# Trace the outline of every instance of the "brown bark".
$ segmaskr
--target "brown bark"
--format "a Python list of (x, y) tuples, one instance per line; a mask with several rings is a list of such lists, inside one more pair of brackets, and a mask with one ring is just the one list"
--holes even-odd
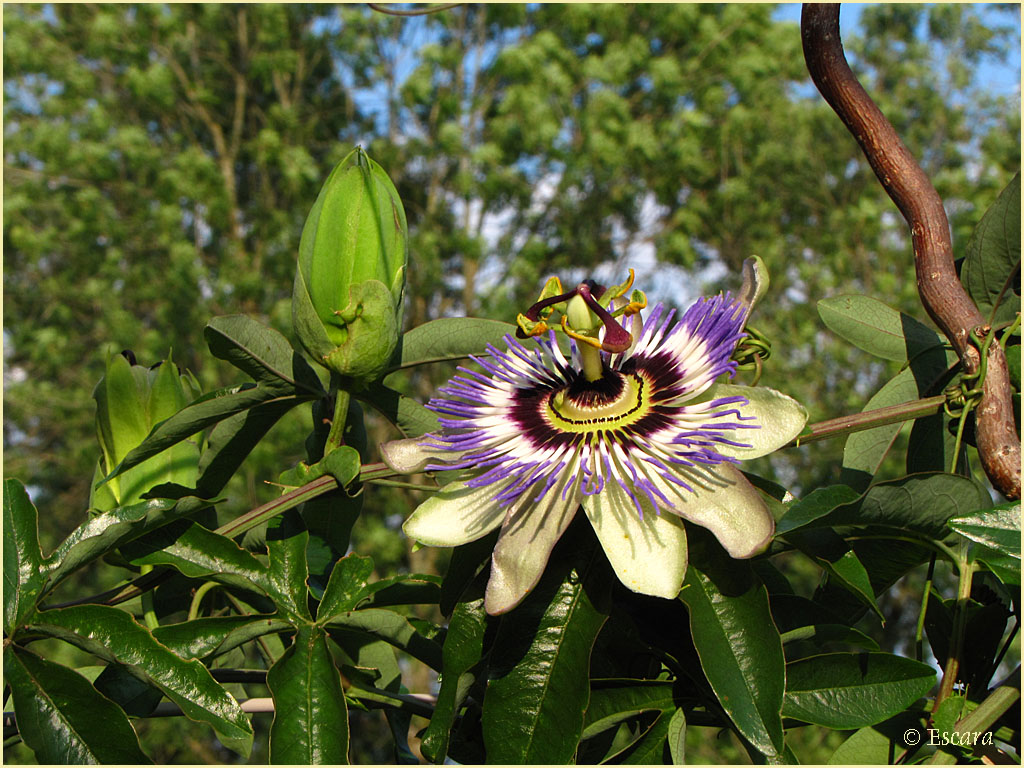
[[(973, 330), (980, 338), (992, 331), (964, 289), (955, 271), (949, 225), (942, 202), (932, 183), (908, 151), (893, 128), (854, 76), (845, 58), (839, 33), (839, 4), (803, 4), (801, 31), (806, 62), (814, 83), (860, 145), (877, 177), (910, 226), (914, 251), (918, 290), (926, 311), (952, 343), (968, 375), (978, 371), (981, 352), (968, 336)], [(1021, 442), (1016, 434), (1012, 403), (1013, 390), (1004, 353), (997, 342), (990, 344), (982, 398), (976, 410), (977, 445), (983, 467), (994, 487), (1010, 499), (1020, 499)]]

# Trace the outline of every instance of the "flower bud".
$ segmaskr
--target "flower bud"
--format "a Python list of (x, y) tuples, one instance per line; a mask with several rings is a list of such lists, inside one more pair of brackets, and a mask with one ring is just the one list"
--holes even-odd
[(307, 218), (302, 233), (292, 301), (294, 329), (302, 345), (316, 361), (355, 384), (366, 384), (382, 376), (398, 341), (401, 324), (407, 253), (407, 224), (401, 200), (386, 173), (358, 147), (331, 172)]
[(97, 487), (96, 482), (114, 470), (130, 451), (142, 443), (154, 426), (168, 418), (201, 394), (199, 385), (190, 373), (180, 374), (170, 357), (150, 368), (134, 364), (123, 354), (116, 354), (108, 361), (105, 375), (92, 392), (97, 405), (96, 424), (102, 455), (97, 468), (90, 500), (90, 509), (103, 511), (140, 501), (143, 494), (160, 484), (175, 483), (188, 487), (194, 486), (198, 476), (199, 445), (186, 439)]

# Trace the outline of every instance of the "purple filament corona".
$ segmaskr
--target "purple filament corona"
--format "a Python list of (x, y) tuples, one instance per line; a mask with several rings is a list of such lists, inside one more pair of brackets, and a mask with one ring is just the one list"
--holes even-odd
[(722, 374), (734, 375), (736, 363), (729, 358), (743, 335), (744, 308), (727, 294), (697, 301), (674, 323), (676, 312), (655, 306), (632, 347), (617, 353), (600, 352), (605, 376), (595, 383), (582, 378), (581, 352), (571, 339), (568, 359), (558, 347), (554, 331), (536, 340), (531, 350), (509, 335), (505, 352), (488, 346), (489, 357), (472, 358), (484, 373), (463, 367), (427, 406), (440, 415), (441, 433), (431, 436), (430, 448), (451, 452), (451, 458), (427, 468), (438, 470), (466, 469), (478, 473), (465, 483), (471, 487), (494, 486), (494, 500), (510, 505), (532, 490), (537, 501), (555, 489), (564, 499), (574, 492), (586, 496), (603, 492), (608, 483), (616, 482), (641, 512), (638, 494), (646, 497), (657, 510), (673, 506), (658, 487), (659, 480), (692, 492), (687, 470), (736, 461), (715, 449), (722, 446), (748, 447), (736, 431), (761, 427), (753, 416), (743, 416), (740, 409), (748, 401), (740, 395), (701, 400), (701, 396)]

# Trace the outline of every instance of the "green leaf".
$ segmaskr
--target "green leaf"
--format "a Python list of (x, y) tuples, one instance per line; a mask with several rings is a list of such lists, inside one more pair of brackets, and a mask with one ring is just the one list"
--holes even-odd
[(768, 757), (776, 756), (781, 752), (784, 741), (780, 712), (785, 681), (785, 664), (780, 637), (771, 617), (767, 591), (753, 576), (747, 563), (729, 561), (727, 570), (715, 575), (718, 584), (691, 562), (680, 597), (689, 608), (691, 633), (705, 674), (723, 708), (741, 733), (755, 748)]
[(838, 653), (813, 656), (790, 663), (786, 670), (786, 693), (782, 711), (784, 716), (836, 729), (855, 729), (879, 723), (905, 709), (920, 697), (926, 694), (935, 683), (935, 671), (926, 664), (892, 654), (875, 652), (851, 654)]
[(844, 295), (820, 300), (817, 304), (818, 312), (825, 324), (838, 335), (863, 350), (878, 357), (903, 362), (928, 349), (943, 345), (944, 341), (935, 331), (911, 317), (871, 297), (862, 295)]
[(665, 763), (665, 749), (670, 727), (670, 716), (663, 712), (650, 724), (638, 738), (606, 762), (610, 764), (625, 764), (652, 765)]
[(275, 713), (270, 732), (270, 761), (277, 764), (332, 764), (347, 763), (349, 732), (347, 709), (339, 672), (335, 665), (322, 629), (308, 625), (300, 627), (292, 644), (268, 672), (267, 681), (275, 704)]
[(358, 611), (336, 614), (325, 624), (331, 629), (357, 630), (373, 638), (382, 640), (397, 648), (405, 651), (437, 671), (442, 668), (442, 649), (440, 645), (420, 634), (406, 618), (392, 611), (378, 608), (367, 608)]
[(361, 607), (380, 607), (421, 604), (438, 604), (441, 596), (441, 577), (429, 574), (402, 574), (388, 579), (382, 579), (366, 586), (357, 598), (357, 605)]
[(251, 749), (253, 733), (248, 720), (236, 701), (214, 680), (207, 668), (197, 660), (183, 660), (157, 641), (151, 633), (123, 611), (109, 606), (81, 605), (37, 613), (30, 627), (34, 630), (64, 640), (108, 661), (123, 664), (135, 675), (161, 689), (165, 695), (179, 706), (188, 718), (211, 725), (225, 745), (246, 756)]
[[(515, 334), (516, 325), (492, 320), (465, 317), (461, 318), (442, 318), (427, 322), (405, 333), (401, 338), (397, 356), (399, 361), (393, 365), (393, 370), (429, 363), (461, 359), (473, 354), (485, 354), (488, 345), (504, 348), (504, 335)], [(386, 378), (384, 384), (390, 384)]]
[[(551, 565), (560, 561), (553, 556), (544, 577), (518, 608), (502, 618), (491, 654), (492, 662), (483, 708), (484, 743), (489, 763), (564, 763), (571, 760), (579, 743), (589, 696), (588, 678), (591, 648), (608, 615), (593, 603), (590, 590), (597, 590), (609, 578), (608, 565), (590, 538), (585, 547), (578, 548), (556, 568)], [(576, 538), (563, 537), (562, 545), (578, 543)], [(555, 551), (567, 552), (567, 545)], [(536, 626), (535, 632), (523, 629)]]
[(886, 735), (870, 727), (866, 727), (858, 730), (842, 743), (830, 757), (827, 764), (832, 765), (889, 765), (892, 761), (890, 754), (890, 740)]
[(943, 473), (922, 473), (875, 485), (857, 501), (837, 507), (827, 515), (812, 522), (810, 526), (879, 525), (904, 531), (911, 530), (921, 535), (941, 540), (948, 535), (947, 522), (952, 516), (962, 515), (991, 506), (991, 499), (984, 489), (969, 478)]
[(146, 717), (153, 713), (159, 703), (163, 698), (163, 694), (159, 689), (136, 677), (121, 664), (112, 663), (106, 665), (101, 672), (92, 682), (97, 691), (114, 702), (131, 717)]
[(438, 429), (437, 415), (412, 398), (403, 395), (381, 384), (358, 393), (358, 397), (370, 405), (385, 417), (407, 437), (417, 437)]
[(450, 615), (478, 574), (490, 560), (499, 532), (495, 531), (479, 539), (453, 548), (447, 572), (442, 583), (439, 607), (443, 615)]
[(591, 738), (602, 732), (644, 712), (673, 710), (676, 706), (672, 682), (657, 680), (608, 679), (592, 681), (590, 702), (587, 709), (582, 738), (586, 739)]
[[(934, 414), (916, 419), (912, 427), (907, 448), (906, 465), (907, 474), (948, 470), (952, 465), (952, 460), (956, 446), (955, 426), (950, 430), (951, 419), (943, 412)], [(966, 441), (962, 441), (957, 466), (966, 468), (968, 459)]]
[[(944, 348), (932, 347), (921, 352), (912, 357), (909, 364), (879, 389), (864, 407), (863, 412), (904, 403), (934, 394), (936, 389), (948, 375), (949, 368), (959, 363), (955, 353)], [(869, 485), (902, 427), (901, 423), (884, 425), (853, 433), (848, 437), (844, 446), (843, 465), (840, 481), (858, 491), (864, 491)]]
[(1010, 376), (1011, 383), (1017, 393), (1021, 391), (1021, 345), (1018, 343), (1008, 345), (1005, 350), (1005, 354)]
[(231, 539), (190, 521), (183, 520), (164, 527), (122, 547), (121, 552), (133, 565), (171, 565), (188, 578), (207, 578), (225, 575), (238, 577), (228, 583), (237, 583), (238, 579), (244, 580), (243, 588), (266, 589), (268, 572), (267, 567), (254, 556)]
[(337, 561), (333, 569), (327, 586), (321, 599), (317, 614), (317, 622), (321, 624), (344, 612), (353, 610), (365, 589), (373, 570), (373, 559), (352, 554)]
[(859, 498), (860, 494), (845, 485), (834, 485), (815, 489), (805, 497), (790, 504), (784, 516), (776, 523), (776, 535), (782, 535), (792, 530), (800, 528), (827, 514), (840, 505), (852, 502)]
[(468, 695), (470, 687), (476, 682), (483, 649), (483, 641), (487, 623), (482, 596), (474, 600), (457, 603), (450, 620), (442, 652), (442, 674), (433, 716), (422, 737), (421, 746), (424, 756), (436, 763), (441, 763), (447, 754), (451, 729), (460, 708)]
[(668, 728), (668, 732), (666, 736), (669, 747), (672, 765), (685, 765), (685, 752), (686, 720), (684, 710), (680, 708), (673, 713), (669, 721)]
[(830, 529), (814, 529), (789, 533), (788, 539), (801, 551), (809, 556), (842, 586), (875, 612), (884, 622), (884, 617), (877, 605), (868, 573), (853, 550), (843, 539)]
[(326, 394), (317, 375), (309, 365), (290, 345), (283, 335), (245, 315), (229, 315), (212, 318), (204, 330), (204, 335), (211, 353), (246, 373), (257, 382), (289, 394), (305, 393), (313, 397), (321, 397)]
[(842, 624), (823, 623), (803, 626), (781, 633), (782, 644), (800, 640), (809, 640), (818, 645), (834, 642), (838, 642), (851, 644), (875, 651), (880, 650), (877, 642), (859, 630)]
[(1019, 171), (983, 216), (968, 242), (961, 277), (965, 288), (985, 317), (992, 323), (1012, 320), (1020, 308), (1019, 286), (1021, 207), (1020, 196), (1021, 184)]
[[(848, 436), (844, 445), (842, 472), (840, 478), (841, 482), (860, 492), (867, 489), (904, 423), (894, 423), (852, 433)], [(918, 389), (913, 372), (908, 368), (898, 373), (884, 385), (869, 400), (861, 412), (865, 412), (913, 400), (917, 397)]]
[(269, 521), (266, 539), (270, 563), (269, 576), (266, 587), (280, 609), (284, 610), (292, 620), (301, 623), (312, 622), (308, 601), (309, 590), (307, 584), (308, 572), (306, 553), (309, 536), (296, 509), (290, 510)]
[(1021, 562), (1020, 558), (1015, 557), (991, 550), (982, 546), (977, 546), (970, 552), (975, 561), (983, 564), (998, 577), (1003, 584), (1020, 588), (1021, 584), (1020, 570)]
[(3, 497), (4, 629), (8, 637), (35, 608), (36, 602), (46, 582), (46, 570), (38, 539), (38, 514), (23, 485), (17, 479), (6, 479), (4, 483)]
[(70, 534), (57, 548), (48, 560), (52, 569), (49, 575), (50, 583), (55, 584), (73, 571), (114, 549), (172, 521), (192, 515), (201, 510), (211, 506), (211, 502), (192, 497), (187, 497), (179, 500), (156, 499), (120, 507), (90, 519)]
[(203, 617), (175, 624), (160, 625), (151, 632), (158, 641), (179, 656), (186, 659), (205, 659), (225, 653), (263, 635), (291, 630), (292, 624), (272, 616), (238, 615), (218, 617)]
[(1021, 514), (1020, 501), (1007, 503), (982, 511), (966, 515), (959, 515), (948, 520), (949, 527), (968, 538), (981, 544), (989, 549), (1017, 559), (1021, 559), (1021, 531), (1020, 524)]
[(117, 476), (175, 444), (225, 419), (269, 403), (275, 403), (284, 409), (286, 402), (292, 407), (315, 398), (306, 390), (292, 394), (284, 394), (280, 388), (264, 384), (246, 383), (210, 392), (198, 398), (172, 416), (154, 427), (144, 441), (126, 455), (117, 467), (106, 476), (105, 481)]
[(198, 466), (199, 476), (196, 487), (201, 495), (207, 498), (215, 496), (222, 490), (255, 446), (279, 420), (285, 414), (299, 403), (293, 398), (287, 398), (282, 401), (271, 401), (233, 415), (217, 423), (211, 432), (205, 448), (200, 457)]
[(83, 677), (73, 670), (40, 657), (28, 650), (9, 644), (4, 650), (4, 677), (11, 690), (19, 732), (27, 745), (33, 749), (39, 764), (109, 763), (126, 764), (153, 763), (140, 748), (137, 736), (127, 716), (117, 705), (102, 695)]

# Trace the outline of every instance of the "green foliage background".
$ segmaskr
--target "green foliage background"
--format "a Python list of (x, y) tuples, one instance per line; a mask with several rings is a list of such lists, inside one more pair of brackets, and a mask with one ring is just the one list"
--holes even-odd
[[(23, 479), (40, 509), (43, 553), (83, 520), (97, 453), (92, 395), (110, 352), (129, 347), (146, 364), (172, 354), (209, 391), (232, 380), (225, 367), (205, 354), (201, 329), (212, 314), (247, 313), (290, 335), (289, 297), (301, 225), (325, 176), (356, 142), (388, 170), (404, 201), (411, 231), (406, 326), (463, 314), (510, 320), (535, 294), (545, 276), (621, 278), (637, 247), (652, 246), (659, 260), (638, 274), (640, 287), (664, 286), (660, 299), (684, 305), (701, 290), (702, 276), (713, 276), (712, 290), (737, 286), (740, 262), (756, 252), (772, 271), (772, 290), (755, 325), (777, 343), (763, 380), (806, 403), (812, 422), (857, 410), (897, 369), (848, 346), (821, 326), (814, 307), (818, 298), (865, 292), (920, 317), (906, 228), (841, 123), (815, 92), (805, 71), (797, 25), (776, 20), (772, 5), (469, 5), (413, 21), (374, 13), (363, 6), (273, 5), (6, 5), (4, 13), (4, 474)], [(902, 5), (865, 7), (859, 35), (844, 41), (862, 81), (933, 180), (947, 205), (958, 258), (980, 216), (1020, 166), (1020, 97), (995, 94), (978, 81), (981, 62), (1006, 64), (1020, 31), (1016, 6)], [(259, 446), (225, 492), (224, 520), (275, 496), (277, 474), (300, 459), (311, 416), (297, 408)], [(357, 550), (373, 553), (379, 573), (439, 571), (435, 551), (411, 552), (396, 528), (417, 496), (412, 491), (381, 492), (354, 532)], [(798, 490), (840, 481), (841, 441), (775, 456), (761, 471)], [(178, 736), (166, 739), (166, 761), (229, 759), (198, 740), (186, 754)], [(409, 383), (424, 399), (449, 371), (439, 368)], [(354, 734), (353, 755), (382, 760), (370, 736), (361, 748)], [(369, 444), (394, 436), (384, 424), (372, 423)], [(182, 723), (152, 722), (144, 727), (179, 732)]]

